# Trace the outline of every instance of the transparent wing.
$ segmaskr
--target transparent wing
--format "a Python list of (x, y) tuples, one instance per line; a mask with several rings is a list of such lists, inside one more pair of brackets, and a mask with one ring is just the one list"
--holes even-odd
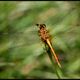
[(17, 31), (11, 34), (10, 33), (9, 39), (11, 42), (11, 48), (14, 48), (18, 47), (16, 48), (23, 46), (28, 46), (39, 43), (39, 40), (38, 31), (36, 27), (37, 26), (33, 26), (31, 27), (24, 29), (26, 30), (21, 31)]

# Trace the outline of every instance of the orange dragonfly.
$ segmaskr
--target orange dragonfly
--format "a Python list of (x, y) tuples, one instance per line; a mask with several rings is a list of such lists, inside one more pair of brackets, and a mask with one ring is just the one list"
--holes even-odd
[(59, 67), (61, 68), (61, 65), (55, 52), (51, 44), (51, 40), (50, 35), (49, 35), (47, 30), (46, 29), (46, 25), (44, 24), (37, 24), (35, 25), (39, 26), (39, 31), (38, 31), (42, 41), (49, 46), (49, 47), (51, 51), (54, 56), (55, 59)]
[[(37, 28), (35, 27), (31, 27), (27, 28), (25, 30), (21, 31), (20, 32), (20, 28), (19, 31), (14, 32), (16, 33), (9, 34), (12, 36), (9, 36), (9, 38), (11, 41), (10, 48), (11, 53), (12, 52), (16, 49), (22, 48), (23, 47), (27, 47), (27, 45), (36, 44), (34, 43), (39, 43), (39, 39), (37, 38), (35, 38), (35, 36), (38, 37), (37, 34)], [(55, 53), (53, 48), (51, 44), (51, 40), (50, 35), (49, 35), (47, 30), (46, 29), (46, 25), (44, 24), (37, 24), (38, 27), (39, 25), (39, 35), (40, 35), (43, 42), (48, 45), (52, 53), (50, 54), (55, 55), (52, 57), (54, 57), (56, 61), (59, 66), (60, 68), (61, 66), (61, 65), (59, 61), (57, 55), (56, 57), (56, 53)], [(28, 35), (25, 34), (29, 34), (33, 37), (31, 37)], [(37, 40), (36, 41), (36, 39), (37, 39)], [(26, 42), (26, 40), (27, 40), (27, 41)]]

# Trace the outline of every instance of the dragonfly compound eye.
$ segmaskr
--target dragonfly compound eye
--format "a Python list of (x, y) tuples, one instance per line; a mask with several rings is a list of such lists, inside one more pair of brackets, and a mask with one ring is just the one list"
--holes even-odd
[(35, 24), (38, 26), (39, 26), (39, 24)]
[(47, 27), (45, 26), (47, 25), (43, 24), (44, 27)]

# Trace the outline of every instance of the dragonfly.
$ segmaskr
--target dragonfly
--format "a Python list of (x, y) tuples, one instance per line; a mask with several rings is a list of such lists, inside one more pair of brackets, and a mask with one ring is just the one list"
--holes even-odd
[(61, 68), (61, 65), (57, 56), (52, 46), (51, 40), (50, 36), (51, 37), (47, 29), (46, 30), (46, 25), (44, 24), (37, 24), (35, 25), (39, 26), (39, 28), (38, 32), (41, 39), (44, 43), (48, 45), (50, 49), (52, 54), (53, 54), (56, 61), (59, 67)]
[[(37, 28), (34, 28), (33, 26), (29, 28), (28, 28), (23, 31), (20, 32), (20, 29), (19, 32), (17, 32), (10, 36), (12, 37), (10, 38), (13, 43), (11, 45), (10, 49), (11, 51), (18, 48), (22, 47), (26, 47), (27, 45), (36, 44), (34, 43), (39, 43), (40, 40), (38, 39), (37, 32)], [(52, 46), (51, 39), (51, 37), (49, 33), (48, 34), (48, 30), (46, 30), (46, 25), (44, 24), (35, 24), (37, 25), (39, 29), (38, 32), (40, 36), (42, 41), (49, 46), (50, 49), (52, 53), (53, 56), (54, 54), (54, 57), (59, 67), (61, 67), (61, 65), (57, 56)], [(31, 35), (33, 37), (28, 36)], [(28, 34), (30, 35), (26, 35), (27, 34)], [(36, 37), (35, 38), (35, 36), (36, 36)], [(26, 42), (26, 40), (27, 40), (27, 41)]]

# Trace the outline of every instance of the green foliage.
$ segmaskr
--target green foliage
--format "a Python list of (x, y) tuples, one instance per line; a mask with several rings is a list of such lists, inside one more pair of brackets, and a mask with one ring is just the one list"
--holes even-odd
[[(48, 28), (50, 33), (52, 36), (52, 43), (56, 53), (59, 55), (60, 63), (61, 61), (63, 75), (62, 78), (80, 78), (80, 36), (80, 2), (78, 1), (74, 2), (74, 1), (69, 2), (67, 1), (41, 1), (29, 1), (27, 2), (23, 1), (19, 2), (15, 1), (1, 1), (0, 4), (0, 77), (1, 79), (6, 78), (10, 79), (10, 78), (14, 79), (18, 78), (17, 79), (27, 78), (25, 79), (32, 78), (50, 78), (50, 79), (54, 78), (58, 78), (55, 72), (55, 64), (52, 65), (50, 61), (49, 57), (44, 48), (45, 47), (44, 45), (40, 40), (39, 36), (38, 35), (38, 27), (34, 24), (38, 23), (42, 23), (46, 24), (47, 28)], [(60, 69), (56, 68), (59, 75), (62, 75)]]

